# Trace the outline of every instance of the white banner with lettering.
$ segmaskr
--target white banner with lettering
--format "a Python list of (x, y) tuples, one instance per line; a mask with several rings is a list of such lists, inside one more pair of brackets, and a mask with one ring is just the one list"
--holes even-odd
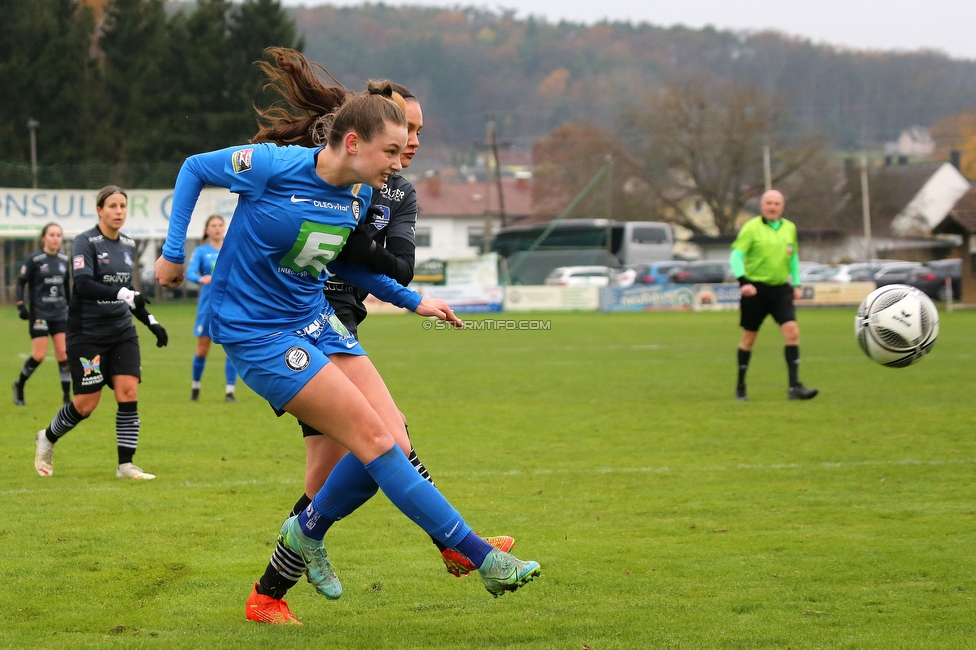
[[(44, 225), (53, 221), (61, 226), (67, 239), (93, 227), (98, 221), (95, 205), (97, 190), (40, 190), (17, 188), (0, 188), (0, 238), (32, 238), (38, 236)], [(173, 190), (128, 190), (128, 216), (122, 231), (134, 239), (164, 239), (167, 235)], [(207, 188), (202, 191), (195, 207), (187, 235), (189, 239), (201, 238), (206, 218), (217, 213), (229, 221), (237, 205), (237, 196), (224, 188)]]

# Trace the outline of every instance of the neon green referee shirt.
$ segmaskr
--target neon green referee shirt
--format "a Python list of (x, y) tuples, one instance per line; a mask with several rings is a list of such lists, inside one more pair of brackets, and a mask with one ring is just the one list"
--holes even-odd
[(744, 277), (751, 281), (772, 285), (782, 285), (787, 283), (792, 274), (793, 286), (799, 286), (799, 261), (797, 232), (795, 224), (787, 219), (781, 218), (775, 222), (766, 222), (762, 216), (757, 216), (744, 223), (731, 246), (733, 250), (730, 260), (733, 271), (737, 277)]

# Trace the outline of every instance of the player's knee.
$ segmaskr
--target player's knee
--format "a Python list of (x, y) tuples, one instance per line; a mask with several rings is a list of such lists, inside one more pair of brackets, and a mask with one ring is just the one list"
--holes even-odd
[(79, 396), (75, 398), (74, 403), (75, 408), (81, 416), (87, 418), (95, 409), (98, 403), (98, 399), (92, 399), (88, 396)]

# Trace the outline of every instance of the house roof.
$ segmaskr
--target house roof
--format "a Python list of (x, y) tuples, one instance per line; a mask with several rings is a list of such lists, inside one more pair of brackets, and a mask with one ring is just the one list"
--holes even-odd
[[(944, 163), (940, 161), (932, 161), (912, 164), (877, 166), (868, 168), (868, 181), (872, 229), (877, 236), (888, 236), (893, 234), (891, 226), (894, 219), (906, 207)], [(859, 232), (863, 229), (861, 195), (860, 168), (853, 166), (847, 169), (847, 200), (844, 207), (832, 225), (850, 233)]]
[[(421, 216), (473, 216), (484, 215), (487, 210), (494, 212), (498, 210), (498, 197), (497, 186), (494, 180), (490, 185), (483, 182), (473, 183), (442, 180), (438, 175), (415, 183), (419, 208)], [(505, 212), (508, 218), (520, 218), (532, 214), (532, 197), (531, 180), (502, 177), (502, 190)]]
[(957, 203), (945, 218), (932, 229), (933, 234), (976, 234), (976, 188), (971, 188)]

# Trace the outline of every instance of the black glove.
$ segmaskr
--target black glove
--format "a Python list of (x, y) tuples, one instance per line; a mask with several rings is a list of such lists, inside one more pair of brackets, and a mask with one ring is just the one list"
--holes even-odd
[(351, 232), (344, 246), (337, 257), (340, 260), (351, 263), (367, 263), (377, 248), (377, 244), (362, 227), (359, 227)]
[(23, 320), (30, 320), (29, 311), (23, 303), (19, 303), (17, 306), (19, 318)]
[(365, 218), (362, 223), (362, 225), (367, 225), (371, 224), (375, 221), (377, 217), (381, 216), (383, 213), (382, 209), (375, 205), (372, 205), (368, 210)]
[(157, 347), (165, 347), (168, 343), (168, 335), (164, 327), (157, 322), (154, 316), (150, 315), (148, 326), (150, 330), (155, 336), (157, 340)]
[(152, 304), (148, 297), (144, 296), (141, 292), (135, 292), (134, 300), (135, 306), (132, 311), (136, 311), (141, 309), (145, 309), (145, 305)]

